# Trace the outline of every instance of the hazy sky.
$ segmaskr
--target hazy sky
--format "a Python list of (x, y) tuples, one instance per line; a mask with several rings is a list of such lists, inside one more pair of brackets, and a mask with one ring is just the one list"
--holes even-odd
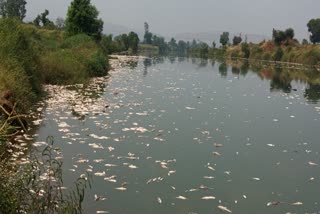
[[(167, 36), (173, 36), (178, 33), (191, 32), (210, 32), (219, 31), (242, 32), (271, 36), (272, 28), (283, 29), (290, 27), (294, 29), (298, 38), (300, 39), (308, 36), (306, 25), (311, 18), (320, 18), (320, 0), (92, 0), (92, 3), (97, 7), (100, 12), (100, 17), (106, 22), (141, 30), (145, 21), (149, 23), (151, 31), (160, 34)], [(50, 10), (50, 17), (54, 19), (59, 16), (64, 17), (71, 0), (27, 0), (27, 20), (30, 20), (45, 9)]]

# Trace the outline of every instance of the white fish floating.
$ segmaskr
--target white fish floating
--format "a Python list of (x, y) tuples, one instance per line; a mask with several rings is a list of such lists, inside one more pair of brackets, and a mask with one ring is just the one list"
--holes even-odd
[(267, 146), (271, 147), (275, 147), (275, 145), (273, 144), (267, 144)]
[(220, 153), (215, 151), (214, 151), (211, 153), (215, 156), (220, 156)]
[(105, 211), (96, 211), (97, 214), (109, 214), (111, 212)]
[(261, 179), (257, 177), (252, 178), (253, 180), (260, 181)]
[(215, 171), (215, 169), (213, 167), (209, 166), (207, 168), (213, 171)]
[(109, 152), (113, 152), (111, 151), (115, 150), (115, 148), (110, 146), (108, 148)]
[(176, 170), (172, 170), (168, 172), (168, 176), (170, 176), (172, 174), (176, 173)]
[(96, 176), (101, 177), (106, 175), (105, 171), (101, 172), (97, 172), (93, 174)]
[(205, 179), (214, 179), (216, 177), (210, 176), (204, 176)]
[(126, 191), (128, 189), (124, 187), (118, 187), (114, 189), (121, 191)]
[(105, 164), (106, 167), (116, 167), (118, 165), (112, 164)]
[(221, 210), (225, 212), (232, 213), (232, 211), (226, 207), (221, 205), (220, 205), (217, 207)]
[(98, 196), (96, 193), (94, 196), (94, 200), (97, 201), (103, 201), (107, 199), (102, 197), (103, 196)]
[(162, 204), (162, 199), (159, 197), (157, 197), (157, 202), (160, 204)]
[(294, 202), (296, 203), (293, 203), (290, 205), (299, 206), (304, 204), (301, 202)]
[(205, 196), (200, 199), (204, 200), (214, 200), (216, 198), (213, 196)]
[(130, 164), (132, 165), (127, 166), (132, 169), (137, 169), (138, 167), (134, 165)]
[(274, 202), (269, 202), (268, 201), (267, 206), (276, 206), (280, 204), (282, 202), (276, 201), (272, 201)]
[(103, 149), (105, 148), (101, 145), (96, 143), (87, 144), (89, 145), (89, 146), (95, 149)]
[(187, 200), (187, 198), (183, 196), (179, 195), (181, 196), (176, 197), (176, 199), (185, 200)]
[(189, 107), (185, 107), (185, 109), (190, 110), (195, 110), (196, 108)]
[(318, 164), (310, 161), (307, 163), (311, 166), (318, 166)]
[(111, 139), (109, 137), (103, 136), (98, 136), (94, 134), (90, 134), (89, 136), (95, 139), (106, 140)]
[(186, 192), (192, 192), (199, 191), (199, 189), (190, 189), (188, 190), (184, 191)]

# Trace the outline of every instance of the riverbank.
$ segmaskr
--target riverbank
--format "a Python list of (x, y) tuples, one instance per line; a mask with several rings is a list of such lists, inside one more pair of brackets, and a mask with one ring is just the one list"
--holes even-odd
[[(133, 60), (138, 60), (139, 57), (119, 56), (112, 56), (110, 60), (111, 70), (109, 75), (101, 77), (95, 77), (90, 79), (87, 84), (63, 85), (43, 85), (43, 89), (47, 94), (47, 99), (34, 105), (34, 110), (28, 114), (29, 119), (32, 123), (26, 132), (22, 131), (21, 134), (17, 135), (10, 139), (6, 139), (0, 146), (0, 176), (1, 180), (0, 189), (0, 210), (13, 211), (17, 210), (32, 211), (43, 211), (54, 210), (56, 211), (69, 210), (68, 213), (73, 213), (76, 209), (78, 214), (81, 210), (81, 203), (78, 197), (83, 197), (84, 192), (79, 194), (71, 190), (60, 192), (61, 188), (65, 189), (62, 183), (62, 170), (61, 172), (63, 154), (59, 149), (59, 143), (54, 143), (54, 137), (47, 138), (47, 141), (37, 141), (37, 134), (34, 133), (43, 123), (46, 119), (43, 114), (48, 110), (54, 112), (58, 109), (70, 113), (69, 118), (73, 117), (79, 120), (84, 120), (88, 113), (99, 114), (104, 112), (108, 108), (117, 106), (109, 102), (102, 96), (112, 73), (116, 73), (125, 65)], [(75, 182), (76, 188), (85, 190), (88, 186), (89, 175), (81, 175)], [(61, 130), (68, 128), (61, 125)], [(60, 206), (55, 208), (56, 203)]]
[[(313, 66), (319, 68), (320, 66), (320, 46), (310, 44), (302, 45), (293, 42), (288, 45), (277, 45), (272, 41), (264, 41), (259, 44), (255, 44), (249, 43), (245, 49), (243, 44), (227, 47), (225, 52), (225, 56), (229, 58), (242, 58), (254, 61), (262, 61), (271, 63), (276, 62), (279, 64), (286, 64), (304, 66)], [(248, 52), (246, 57), (245, 51)]]
[(87, 84), (63, 85), (44, 85), (44, 91), (48, 94), (48, 98), (46, 102), (49, 108), (53, 108), (57, 107), (62, 108), (64, 107), (72, 112), (74, 116), (76, 116), (80, 119), (86, 115), (88, 111), (93, 112), (101, 112), (110, 107), (111, 104), (106, 100), (103, 99), (102, 95), (105, 91), (106, 84), (108, 84), (110, 78), (113, 74), (117, 72), (123, 67), (129, 64), (133, 61), (137, 61), (139, 58), (139, 56), (110, 55), (109, 61), (110, 69), (107, 76), (99, 77), (95, 77), (91, 78)]

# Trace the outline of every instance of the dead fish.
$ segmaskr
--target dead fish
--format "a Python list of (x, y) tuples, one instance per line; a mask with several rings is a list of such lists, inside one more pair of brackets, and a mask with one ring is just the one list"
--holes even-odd
[(105, 171), (101, 172), (97, 172), (93, 174), (96, 176), (100, 176), (98, 177), (105, 176), (106, 175)]
[(175, 198), (182, 200), (187, 200), (187, 198), (183, 196), (179, 196)]
[(297, 202), (293, 203), (290, 205), (300, 206), (298, 205), (303, 205), (303, 203), (301, 202)]
[(160, 205), (162, 203), (162, 199), (159, 197), (157, 197), (157, 200)]
[(134, 165), (130, 164), (132, 165), (127, 166), (132, 169), (137, 169), (138, 167)]
[(214, 146), (217, 147), (222, 147), (222, 144), (214, 143)]
[(188, 110), (195, 110), (195, 108), (189, 107), (184, 107)]
[(318, 166), (318, 164), (310, 161), (310, 162), (307, 163), (311, 166)]
[(214, 200), (216, 198), (213, 196), (205, 196), (200, 199), (204, 200)]
[(269, 202), (268, 201), (267, 206), (276, 206), (280, 204), (282, 202), (276, 201), (272, 201), (274, 202)]
[(220, 153), (215, 151), (213, 151), (212, 154), (216, 156), (220, 156)]
[(191, 189), (189, 190), (184, 191), (186, 192), (192, 192), (199, 191), (199, 189)]
[(168, 176), (170, 176), (172, 174), (176, 173), (176, 170), (172, 170), (168, 172)]
[(213, 167), (209, 166), (207, 168), (213, 171), (215, 171), (215, 169)]
[(204, 185), (200, 185), (198, 189), (203, 190), (204, 190), (213, 189)]
[(103, 201), (107, 199), (102, 197), (103, 196), (98, 196), (96, 193), (94, 196), (94, 200), (97, 201)]
[(260, 181), (262, 179), (255, 177), (251, 179), (254, 179), (252, 180)]
[(118, 187), (114, 189), (121, 191), (126, 191), (128, 189), (124, 187)]
[(226, 207), (221, 205), (219, 205), (218, 208), (223, 211), (230, 213), (232, 213), (232, 211)]

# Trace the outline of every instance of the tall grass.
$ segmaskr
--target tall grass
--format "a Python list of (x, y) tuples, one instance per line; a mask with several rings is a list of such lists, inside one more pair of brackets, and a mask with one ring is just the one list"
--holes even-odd
[(82, 175), (75, 183), (75, 190), (67, 191), (62, 189), (63, 185), (62, 162), (58, 157), (59, 150), (54, 147), (54, 142), (52, 137), (48, 137), (47, 142), (48, 144), (38, 156), (36, 152), (29, 157), (25, 163), (18, 166), (3, 159), (4, 153), (0, 153), (0, 211), (6, 213), (78, 213), (82, 213), (82, 201), (83, 203), (86, 188), (90, 187), (90, 175)]

